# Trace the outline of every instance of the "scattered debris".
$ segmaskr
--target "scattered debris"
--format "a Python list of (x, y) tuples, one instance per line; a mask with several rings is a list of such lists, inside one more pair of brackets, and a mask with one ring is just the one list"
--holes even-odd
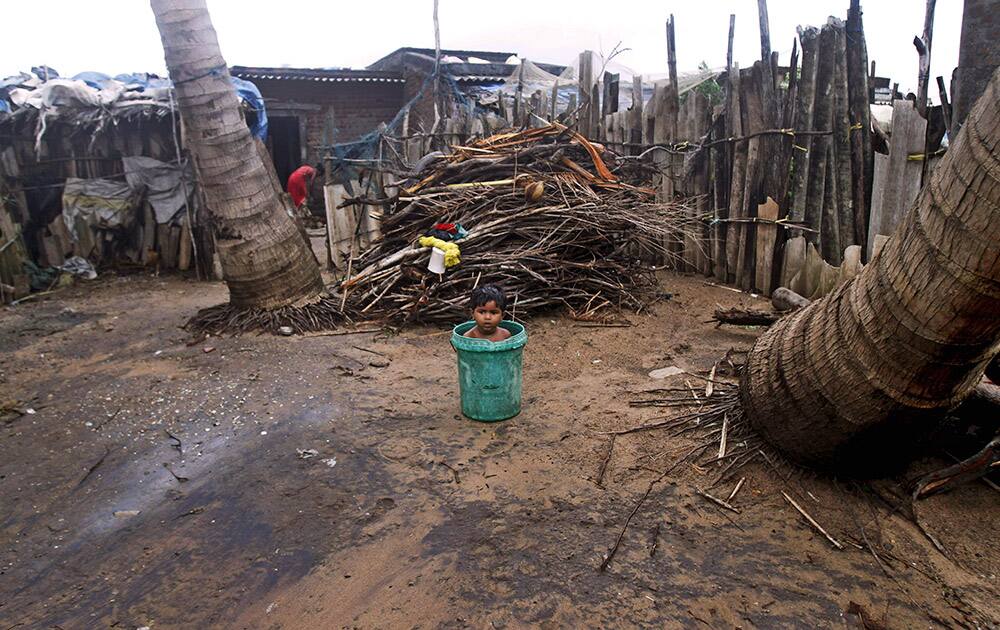
[(319, 452), (314, 449), (296, 449), (296, 453), (300, 459), (309, 459), (318, 456)]
[(769, 326), (773, 324), (781, 318), (783, 314), (779, 313), (764, 311), (757, 309), (750, 309), (736, 307), (728, 309), (717, 308), (713, 315), (713, 320), (717, 322), (717, 326), (724, 324), (743, 326)]
[(782, 495), (789, 504), (794, 508), (820, 533), (836, 548), (839, 550), (844, 550), (844, 545), (835, 539), (821, 526), (796, 502), (786, 493), (782, 491)]
[(684, 369), (674, 366), (665, 367), (653, 370), (648, 373), (648, 377), (655, 379), (663, 379), (672, 376), (685, 373)]
[(168, 438), (171, 442), (171, 447), (177, 450), (179, 454), (183, 454), (182, 445), (182, 441), (174, 435), (168, 430), (164, 429), (165, 432)]
[(77, 484), (75, 488), (80, 488), (88, 479), (104, 462), (110, 452), (110, 448), (106, 446), (104, 453), (100, 457), (87, 471)]
[(731, 503), (743, 486), (746, 480), (746, 477), (741, 477), (729, 495), (726, 501)]
[(695, 493), (700, 496), (723, 508), (731, 511), (740, 515), (740, 510), (729, 503), (710, 494), (700, 489), (696, 488)]
[(792, 311), (807, 306), (812, 301), (784, 287), (780, 287), (772, 293), (771, 298), (773, 308), (777, 311)]
[(603, 487), (603, 481), (607, 467), (611, 459), (616, 438), (615, 433), (610, 436), (606, 453), (599, 470), (596, 482), (597, 487)]
[(337, 464), (337, 460), (334, 458), (329, 458), (320, 460), (320, 461), (325, 464), (329, 467), (332, 468)]
[[(559, 123), (547, 126), (499, 134), (453, 147), (453, 153), (428, 161), (415, 184), (402, 188), (382, 220), (383, 238), (355, 260), (358, 272), (339, 283), (346, 314), (354, 318), (377, 316), (393, 320), (450, 322), (467, 314), (468, 293), (485, 272), (518, 299), (510, 308), (518, 316), (529, 315), (545, 308), (564, 307), (576, 320), (605, 321), (605, 312), (618, 308), (640, 311), (658, 297), (652, 268), (638, 259), (674, 260), (680, 258), (664, 246), (667, 240), (693, 231), (697, 221), (685, 205), (655, 202), (655, 190), (626, 184), (604, 163), (603, 150)], [(460, 261), (441, 275), (426, 270), (430, 249), (414, 244), (439, 222), (463, 226), (469, 233), (455, 242), (460, 249)], [(361, 197), (345, 200), (344, 205), (369, 204), (376, 200)], [(526, 198), (525, 187), (535, 192)]]
[(977, 453), (958, 463), (927, 475), (918, 481), (913, 494), (913, 499), (922, 499), (952, 489), (957, 486), (983, 477), (993, 470), (1000, 469), (1000, 437), (996, 437)]
[(289, 326), (280, 326), (278, 329), (278, 333), (282, 336), (290, 336), (294, 334), (293, 328)]
[(353, 345), (352, 344), (352, 348), (358, 350), (376, 355), (382, 357), (387, 357), (385, 354), (369, 348)]
[(445, 462), (442, 461), (437, 464), (444, 467), (452, 473), (455, 484), (460, 484), (460, 479), (458, 470), (451, 466)]
[(169, 463), (162, 463), (163, 466), (179, 483), (183, 483), (189, 481), (189, 478), (182, 476), (177, 475), (172, 469)]
[(205, 511), (205, 506), (199, 506), (185, 512), (176, 516), (174, 520), (181, 518), (194, 515), (200, 514)]

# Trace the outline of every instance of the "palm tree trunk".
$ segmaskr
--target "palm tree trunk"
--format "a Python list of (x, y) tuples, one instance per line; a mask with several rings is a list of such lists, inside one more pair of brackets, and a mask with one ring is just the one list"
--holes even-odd
[(255, 147), (254, 141), (241, 116), (239, 103), (204, 0), (150, 0), (161, 36), (168, 70), (176, 91), (179, 110), (186, 129), (187, 144), (194, 157), (211, 213), (217, 246), (232, 307), (269, 310), (305, 304), (318, 299), (323, 287), (318, 265), (285, 205)]
[(968, 117), (967, 122), (914, 204), (881, 252), (853, 281), (784, 319), (759, 338), (751, 350), (741, 383), (741, 400), (751, 422), (764, 437), (791, 458), (810, 465), (841, 470), (858, 470), (905, 450), (973, 390), (1000, 345), (1000, 72), (996, 74)]

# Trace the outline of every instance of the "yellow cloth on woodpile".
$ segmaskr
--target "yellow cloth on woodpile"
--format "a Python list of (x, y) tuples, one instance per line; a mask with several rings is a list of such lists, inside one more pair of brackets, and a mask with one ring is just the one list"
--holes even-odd
[(460, 263), (460, 250), (457, 244), (445, 241), (436, 237), (424, 236), (419, 239), (419, 243), (421, 247), (435, 247), (445, 252), (445, 267), (450, 268)]

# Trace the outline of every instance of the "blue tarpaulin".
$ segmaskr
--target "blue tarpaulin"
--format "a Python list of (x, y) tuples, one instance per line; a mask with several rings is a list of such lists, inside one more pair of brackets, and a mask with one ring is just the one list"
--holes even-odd
[(262, 140), (266, 140), (268, 125), (268, 121), (264, 102), (261, 94), (256, 85), (248, 81), (235, 77), (230, 76), (230, 79), (235, 88), (240, 98), (247, 103), (252, 110), (256, 113), (257, 120), (251, 127), (251, 133)]

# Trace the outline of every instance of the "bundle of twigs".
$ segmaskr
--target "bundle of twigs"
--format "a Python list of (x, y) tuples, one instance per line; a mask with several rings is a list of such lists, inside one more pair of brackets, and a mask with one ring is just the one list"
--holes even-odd
[[(623, 183), (610, 172), (601, 155), (602, 149), (560, 125), (518, 132), (499, 134), (453, 150), (453, 154), (430, 160), (409, 187), (402, 188), (393, 210), (382, 219), (383, 238), (351, 264), (356, 273), (340, 283), (339, 290), (346, 295), (345, 310), (352, 318), (377, 316), (395, 320), (452, 321), (467, 314), (468, 295), (475, 286), (488, 282), (500, 283), (512, 298), (511, 314), (519, 318), (545, 308), (564, 306), (572, 316), (582, 319), (604, 318), (611, 309), (642, 310), (656, 295), (656, 284), (648, 260), (671, 261), (669, 243), (681, 241), (685, 232), (694, 233), (691, 216), (681, 205), (655, 203), (652, 190)], [(470, 232), (457, 243), (461, 249), (461, 263), (440, 276), (425, 269), (431, 251), (416, 243), (435, 223), (458, 223)]]

